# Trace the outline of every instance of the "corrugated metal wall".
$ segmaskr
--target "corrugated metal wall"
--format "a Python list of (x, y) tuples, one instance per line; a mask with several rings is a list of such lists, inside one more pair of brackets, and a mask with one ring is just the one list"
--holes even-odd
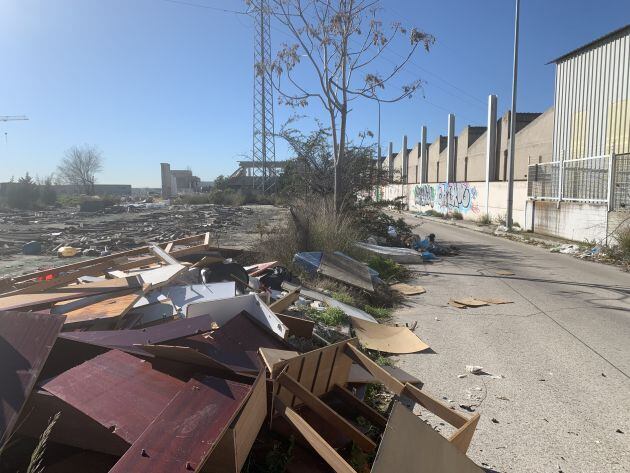
[(554, 139), (553, 160), (572, 159), (609, 154), (630, 153), (630, 32), (625, 35), (593, 47), (558, 63), (556, 71)]

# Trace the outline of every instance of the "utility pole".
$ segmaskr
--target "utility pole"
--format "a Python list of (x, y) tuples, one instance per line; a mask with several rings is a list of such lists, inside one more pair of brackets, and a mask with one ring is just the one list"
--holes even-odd
[(377, 175), (376, 198), (377, 202), (381, 200), (381, 177), (382, 173), (381, 152), (382, 152), (381, 147), (381, 104), (380, 100), (377, 100), (378, 106), (378, 126), (377, 139), (378, 143), (377, 148)]
[(508, 193), (506, 222), (508, 229), (511, 229), (513, 224), (513, 203), (514, 171), (516, 131), (516, 111), (517, 89), (518, 65), (519, 20), (520, 6), (520, 0), (516, 0), (515, 17), (514, 44), (513, 78), (512, 89), (512, 98), (510, 120), (510, 142), (508, 166)]

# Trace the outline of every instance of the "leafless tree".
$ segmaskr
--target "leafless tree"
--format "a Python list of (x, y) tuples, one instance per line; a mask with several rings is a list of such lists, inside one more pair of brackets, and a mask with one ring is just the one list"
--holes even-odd
[(57, 175), (61, 183), (73, 185), (81, 188), (85, 194), (92, 195), (94, 192), (94, 185), (96, 181), (95, 175), (102, 170), (102, 165), (103, 159), (101, 151), (94, 146), (86, 144), (82, 146), (74, 146), (66, 151), (65, 155), (57, 169)]
[[(334, 155), (334, 194), (335, 206), (339, 209), (342, 183), (338, 170), (345, 165), (348, 150), (347, 145), (348, 116), (351, 111), (352, 102), (360, 98), (383, 102), (395, 102), (410, 96), (422, 86), (420, 78), (404, 85), (390, 96), (385, 96), (385, 87), (401, 72), (420, 46), (428, 51), (435, 40), (433, 36), (416, 28), (408, 29), (397, 21), (386, 28), (378, 17), (380, 1), (376, 0), (268, 0), (270, 13), (291, 35), (293, 42), (283, 44), (276, 56), (269, 64), (256, 64), (256, 72), (260, 74), (272, 72), (277, 79), (273, 81), (281, 103), (298, 107), (307, 105), (312, 98), (320, 102), (329, 118), (330, 129)], [(398, 62), (391, 63), (384, 72), (378, 72), (377, 67), (384, 52), (401, 36), (409, 41), (407, 51)], [(315, 74), (317, 85), (311, 88), (295, 77), (296, 68), (304, 57), (311, 72)], [(246, 0), (251, 8), (258, 8), (260, 4), (254, 0)]]

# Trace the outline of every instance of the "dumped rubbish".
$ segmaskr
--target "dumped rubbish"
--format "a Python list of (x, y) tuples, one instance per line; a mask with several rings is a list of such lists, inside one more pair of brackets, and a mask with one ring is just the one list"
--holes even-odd
[(59, 248), (58, 247), (57, 254), (60, 258), (72, 257), (77, 255), (82, 251), (78, 248), (76, 248), (69, 246), (63, 246)]
[(483, 307), (483, 306), (492, 305), (509, 304), (514, 302), (500, 298), (487, 298), (465, 297), (467, 298), (450, 299), (447, 303), (453, 307), (461, 309)]
[(516, 274), (512, 272), (513, 271), (505, 270), (498, 270), (494, 272), (498, 275), (509, 276)]
[(422, 254), (414, 250), (409, 248), (389, 247), (360, 242), (354, 243), (357, 247), (367, 251), (372, 254), (390, 259), (395, 262), (401, 264), (421, 264), (424, 260)]
[(42, 250), (42, 246), (40, 242), (38, 241), (31, 241), (26, 243), (25, 243), (22, 248), (22, 253), (25, 255), (37, 255), (41, 254)]
[(419, 352), (429, 349), (429, 345), (424, 342), (406, 327), (394, 327), (365, 321), (358, 319), (352, 319), (352, 323), (354, 331), (362, 346), (368, 349), (387, 353), (398, 354), (405, 354)]
[(479, 374), (484, 373), (483, 367), (475, 365), (467, 365), (466, 367), (466, 371), (473, 374)]
[[(5, 401), (0, 416), (0, 449), (20, 465), (31, 456), (13, 448), (16, 439), (37, 439), (48, 427), (50, 418), (60, 413), (49, 438), (54, 455), (45, 458), (50, 471), (90, 471), (133, 472), (209, 471), (239, 473), (274, 438), (296, 438), (295, 465), (286, 471), (320, 471), (320, 464), (337, 472), (353, 472), (351, 453), (354, 448), (366, 455), (379, 453), (359, 471), (412, 473), (420, 467), (440, 473), (452, 471), (482, 472), (466, 455), (480, 416), (464, 414), (424, 391), (424, 382), (397, 367), (380, 367), (360, 349), (397, 354), (423, 352), (430, 348), (408, 327), (381, 324), (367, 312), (300, 283), (296, 284), (290, 272), (274, 261), (242, 266), (235, 259), (242, 251), (212, 246), (209, 232), (114, 253), (83, 244), (58, 248), (68, 258), (73, 250), (99, 256), (11, 278), (0, 279), (0, 354), (2, 358), (0, 394)], [(376, 287), (387, 289), (374, 270), (342, 253), (299, 253), (295, 258), (317, 274), (351, 287), (366, 297), (376, 297)], [(345, 325), (329, 340), (322, 337), (310, 307), (343, 310)], [(397, 398), (388, 416), (360, 400), (369, 384), (379, 384)], [(430, 412), (454, 428), (447, 438), (420, 420), (399, 401), (403, 399)], [(425, 292), (423, 287), (400, 283), (390, 288), (408, 296)], [(367, 435), (359, 425), (359, 416), (370, 424), (376, 435)], [(350, 338), (348, 319), (356, 338)]]
[(427, 291), (424, 287), (416, 285), (411, 285), (404, 283), (399, 283), (390, 285), (390, 289), (392, 290), (408, 296), (415, 295), (423, 294)]

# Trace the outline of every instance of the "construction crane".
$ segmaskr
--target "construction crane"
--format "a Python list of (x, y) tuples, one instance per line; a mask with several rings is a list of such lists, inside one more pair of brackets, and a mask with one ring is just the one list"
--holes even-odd
[[(29, 120), (27, 116), (22, 115), (18, 115), (20, 116), (0, 116), (0, 122), (16, 121), (23, 120)], [(5, 144), (9, 142), (8, 141), (7, 132), (4, 132), (5, 138)]]
[(6, 122), (9, 121), (25, 120), (29, 120), (28, 117), (24, 116), (25, 115), (22, 115), (18, 116), (0, 116), (0, 121)]

